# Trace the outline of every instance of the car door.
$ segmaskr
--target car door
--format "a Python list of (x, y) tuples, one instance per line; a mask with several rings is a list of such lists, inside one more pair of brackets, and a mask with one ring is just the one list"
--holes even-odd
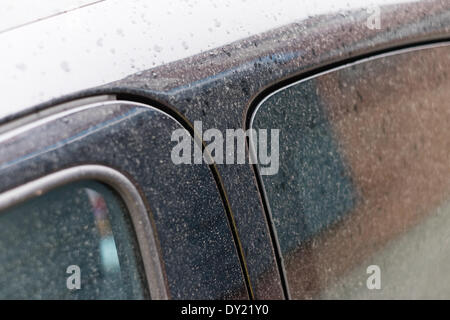
[[(0, 200), (1, 252), (1, 297), (6, 298), (112, 298), (129, 299), (133, 298), (178, 299), (247, 298), (247, 292), (238, 252), (235, 246), (226, 211), (213, 175), (207, 165), (175, 165), (170, 158), (173, 142), (169, 140), (173, 131), (185, 129), (174, 118), (146, 104), (129, 101), (117, 101), (112, 95), (73, 102), (49, 108), (43, 116), (32, 115), (8, 124), (1, 134), (0, 172), (2, 179)], [(80, 278), (78, 282), (72, 279), (75, 270)]]

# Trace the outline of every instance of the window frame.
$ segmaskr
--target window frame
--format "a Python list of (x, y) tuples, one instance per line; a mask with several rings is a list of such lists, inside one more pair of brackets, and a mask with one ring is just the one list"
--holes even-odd
[(28, 182), (0, 194), (0, 212), (35, 197), (39, 196), (57, 188), (71, 183), (86, 180), (94, 180), (110, 187), (119, 195), (125, 206), (129, 214), (138, 244), (138, 248), (143, 264), (147, 286), (152, 300), (168, 300), (168, 292), (157, 242), (153, 229), (153, 224), (145, 204), (138, 190), (135, 186), (125, 175), (114, 169), (103, 165), (81, 165), (63, 169)]

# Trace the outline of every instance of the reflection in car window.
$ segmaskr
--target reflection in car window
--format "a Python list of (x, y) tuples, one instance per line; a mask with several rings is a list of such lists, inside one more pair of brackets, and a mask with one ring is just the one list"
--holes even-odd
[(0, 212), (0, 299), (142, 299), (148, 297), (137, 252), (135, 240), (124, 204), (111, 189), (95, 181), (84, 181), (69, 184)]
[[(450, 252), (448, 231), (450, 227), (450, 102), (450, 47), (443, 45), (376, 58), (332, 71), (294, 84), (276, 92), (264, 100), (254, 115), (252, 126), (257, 129), (280, 129), (280, 169), (278, 174), (261, 176), (276, 231), (292, 298), (399, 298), (450, 297), (450, 284), (446, 267), (450, 261)], [(380, 272), (381, 286), (367, 286), (372, 270), (371, 266), (376, 266)]]

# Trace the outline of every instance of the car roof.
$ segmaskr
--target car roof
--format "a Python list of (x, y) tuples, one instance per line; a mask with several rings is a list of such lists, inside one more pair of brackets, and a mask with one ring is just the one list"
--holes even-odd
[[(0, 120), (57, 97), (112, 82), (142, 71), (191, 56), (297, 21), (317, 15), (362, 7), (360, 0), (334, 0), (326, 1), (304, 0), (262, 0), (256, 7), (252, 1), (232, 0), (225, 2), (206, 1), (202, 2), (190, 1), (173, 2), (161, 0), (148, 1), (142, 0), (129, 1), (105, 0), (63, 0), (57, 1), (6, 0), (2, 5), (0, 28), (0, 50), (3, 60), (0, 66), (0, 85), (3, 100), (0, 109)], [(401, 0), (372, 0), (369, 5), (376, 5), (405, 2)]]

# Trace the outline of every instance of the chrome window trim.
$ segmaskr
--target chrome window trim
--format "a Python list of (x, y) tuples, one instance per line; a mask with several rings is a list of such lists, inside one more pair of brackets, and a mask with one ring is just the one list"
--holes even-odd
[[(97, 95), (70, 101), (45, 109), (44, 111), (17, 119), (0, 126), (0, 143), (17, 135), (54, 120), (82, 111), (99, 107), (118, 104), (131, 104), (135, 106), (143, 107), (163, 114), (174, 121), (183, 128), (185, 127), (176, 119), (171, 115), (155, 107), (144, 103), (127, 100), (117, 100), (115, 95), (108, 94), (110, 95)], [(84, 104), (87, 102), (91, 102), (92, 103)]]
[(44, 118), (57, 115), (64, 112), (94, 104), (111, 101), (116, 101), (116, 95), (112, 94), (105, 94), (103, 95), (97, 95), (86, 97), (81, 98), (55, 105), (49, 108), (44, 109), (40, 111), (36, 112), (30, 114), (5, 123), (0, 126), (0, 134), (14, 130), (31, 124)]
[(11, 207), (34, 197), (39, 196), (51, 190), (69, 183), (89, 179), (98, 181), (108, 185), (116, 191), (120, 196), (128, 209), (136, 235), (140, 252), (144, 266), (146, 279), (150, 293), (151, 299), (158, 300), (164, 300), (168, 299), (168, 292), (156, 239), (151, 221), (144, 202), (139, 192), (133, 183), (123, 174), (116, 170), (106, 166), (100, 165), (82, 165), (61, 170), (31, 181), (17, 187), (4, 192), (0, 194), (0, 211)]

